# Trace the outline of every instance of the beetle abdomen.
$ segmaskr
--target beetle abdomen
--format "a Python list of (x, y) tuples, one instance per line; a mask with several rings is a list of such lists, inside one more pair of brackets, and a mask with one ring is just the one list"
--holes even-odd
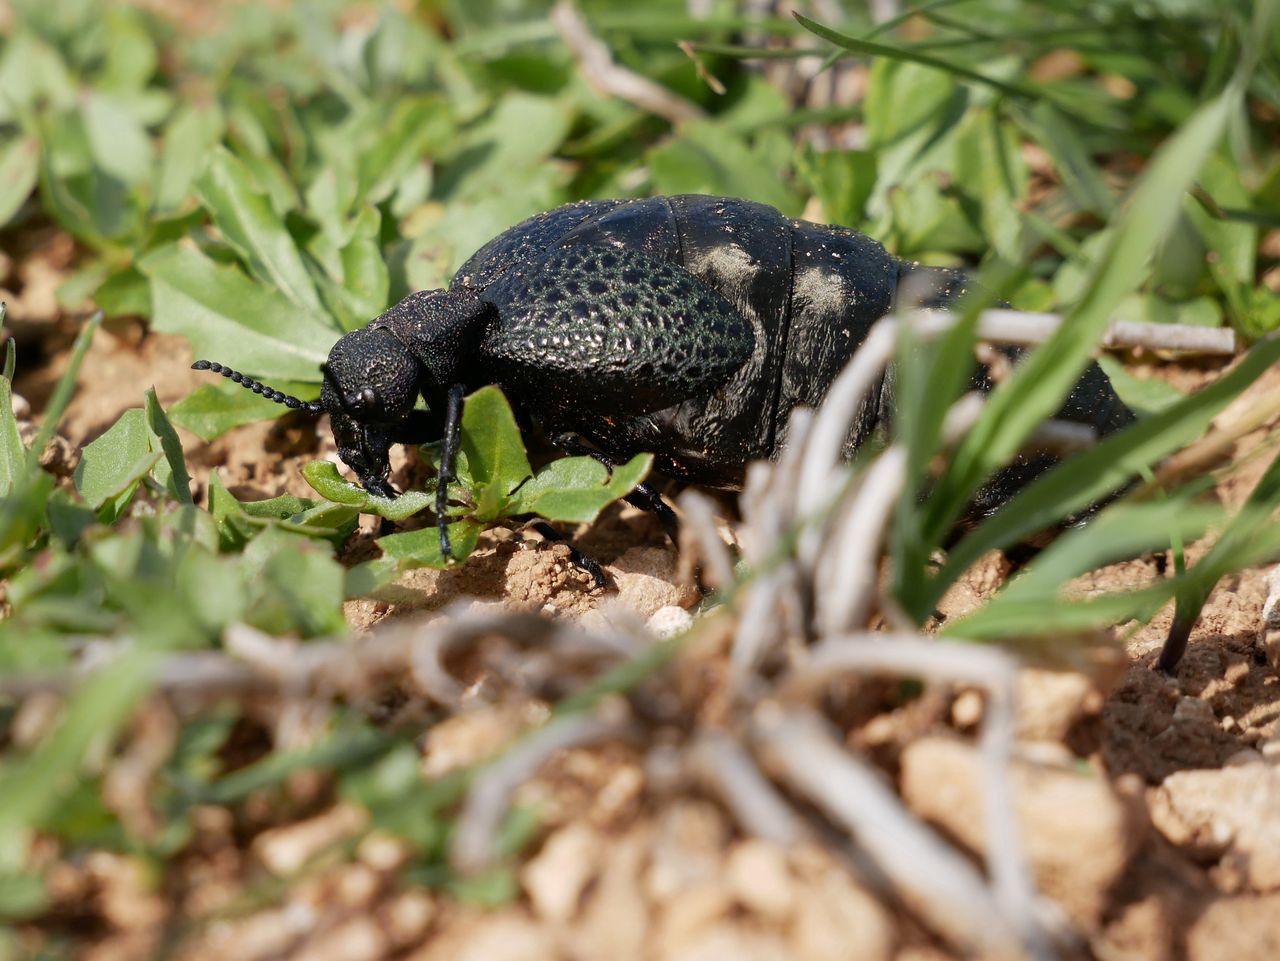
[[(793, 275), (788, 329), (782, 353), (781, 380), (776, 405), (777, 431), (771, 454), (780, 449), (785, 441), (786, 422), (793, 408), (802, 405), (816, 407), (823, 400), (830, 385), (865, 339), (874, 323), (892, 309), (900, 264), (874, 240), (853, 230), (793, 220)], [(863, 405), (850, 445), (859, 444), (875, 427), (878, 409), (878, 390), (873, 390)]]

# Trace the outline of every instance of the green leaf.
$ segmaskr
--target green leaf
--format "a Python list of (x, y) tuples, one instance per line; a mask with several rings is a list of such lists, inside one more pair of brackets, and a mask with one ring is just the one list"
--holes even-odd
[[(14, 341), (10, 338), (6, 344), (6, 355), (4, 375), (0, 377), (0, 497), (8, 495), (23, 476), (26, 459), (26, 449), (21, 440), (12, 406), (12, 395), (11, 386), (15, 353)], [(4, 319), (4, 308), (0, 305), (0, 326)]]
[(311, 461), (303, 466), (302, 471), (304, 477), (310, 486), (329, 501), (356, 508), (362, 513), (369, 513), (391, 520), (403, 520), (433, 505), (434, 501), (434, 491), (406, 491), (394, 498), (385, 498), (370, 493), (361, 486), (342, 477), (336, 465), (329, 461)]
[(225, 123), (219, 106), (214, 102), (182, 105), (167, 125), (160, 160), (154, 205), (157, 211), (176, 211), (191, 195), (193, 184), (209, 160), (210, 152), (223, 134)]
[(387, 306), (391, 278), (379, 242), (382, 221), (377, 208), (365, 207), (353, 222), (350, 240), (330, 258), (333, 267), (327, 267), (331, 280), (322, 281), (320, 291), (331, 312), (348, 331), (362, 327)]
[[(221, 381), (204, 385), (171, 407), (168, 413), (172, 422), (192, 432), (205, 441), (211, 441), (237, 426), (275, 418), (288, 411), (285, 407), (228, 381)], [(276, 381), (271, 385), (277, 389), (305, 400), (312, 400), (319, 394), (315, 385)]]
[(656, 191), (665, 194), (699, 193), (715, 195), (747, 197), (776, 207), (789, 215), (799, 215), (800, 205), (797, 196), (786, 186), (780, 166), (722, 123), (714, 121), (697, 121), (683, 125), (678, 136), (649, 152), (647, 158)]
[(35, 473), (38, 469), (39, 458), (43, 455), (74, 392), (78, 375), (93, 338), (103, 319), (103, 314), (100, 309), (92, 315), (80, 330), (72, 347), (67, 367), (46, 406), (40, 429), (34, 442), (28, 450), (28, 474)]
[(461, 448), (466, 455), (473, 482), (476, 499), (475, 517), (482, 521), (494, 520), (506, 513), (508, 497), (516, 487), (532, 475), (533, 471), (528, 461), (521, 436), (509, 403), (497, 387), (488, 385), (466, 398), (461, 425)]
[(74, 691), (54, 732), (28, 755), (0, 765), (0, 871), (23, 869), (30, 828), (76, 786), (84, 757), (92, 745), (111, 739), (152, 683), (150, 655), (127, 648)]
[(1170, 384), (1155, 377), (1143, 378), (1131, 374), (1122, 362), (1108, 355), (1098, 357), (1099, 365), (1107, 375), (1117, 395), (1132, 410), (1140, 416), (1148, 416), (1166, 409), (1184, 399), (1186, 395)]
[(87, 95), (82, 107), (83, 120), (89, 147), (95, 166), (111, 177), (128, 186), (138, 185), (149, 177), (152, 165), (152, 150), (150, 138), (144, 126), (137, 117), (122, 101), (107, 93), (92, 91)]
[(1101, 172), (1094, 163), (1076, 128), (1074, 119), (1063, 113), (1048, 102), (1042, 101), (1029, 110), (1015, 110), (1014, 114), (1025, 130), (1045, 148), (1053, 158), (1064, 185), (1079, 208), (1106, 217), (1113, 213), (1115, 205), (1111, 192)]
[[(127, 411), (101, 436), (85, 447), (74, 474), (75, 486), (87, 503), (96, 510), (112, 499), (132, 493), (137, 484), (161, 458), (162, 452), (152, 450), (146, 414), (140, 407)], [(116, 516), (123, 505), (117, 505)]]
[(323, 309), (313, 283), (293, 239), (263, 193), (258, 191), (245, 165), (225, 148), (216, 147), (198, 183), (198, 189), (202, 200), (226, 238), (246, 261), (253, 272), (267, 284), (276, 288), (298, 307), (312, 314), (322, 314)]
[(40, 159), (39, 141), (34, 137), (26, 136), (12, 140), (0, 148), (0, 227), (5, 226), (18, 212), (38, 182)]
[(218, 265), (197, 249), (181, 244), (170, 244), (148, 253), (138, 265), (152, 281), (153, 329), (185, 336), (198, 356), (209, 357), (243, 372), (266, 378), (319, 382), (319, 369), (339, 333), (316, 313), (298, 307), (276, 292), (253, 281), (233, 267)]
[(190, 488), (191, 479), (186, 467), (181, 442), (158, 400), (154, 388), (148, 388), (145, 394), (146, 421), (150, 432), (150, 442), (153, 450), (158, 449), (163, 452), (164, 459), (154, 472), (157, 480), (168, 488), (180, 504), (193, 504)]
[(334, 558), (331, 545), (272, 524), (245, 547), (242, 567), (248, 590), (246, 622), (272, 635), (296, 631), (307, 637), (342, 633), (347, 629), (341, 606), (344, 596), (344, 570)]
[(561, 458), (547, 465), (517, 491), (510, 501), (509, 512), (513, 514), (534, 513), (551, 520), (582, 523), (593, 522), (604, 507), (629, 493), (644, 479), (652, 465), (652, 455), (640, 454), (610, 471), (605, 465), (591, 457)]
[[(395, 561), (399, 570), (406, 570), (417, 567), (427, 567), (443, 569), (449, 566), (440, 549), (438, 530), (434, 526), (414, 531), (393, 534), (377, 539), (377, 543), (386, 557)], [(464, 519), (448, 525), (452, 552), (452, 562), (464, 560), (474, 550), (483, 525), (474, 521)]]

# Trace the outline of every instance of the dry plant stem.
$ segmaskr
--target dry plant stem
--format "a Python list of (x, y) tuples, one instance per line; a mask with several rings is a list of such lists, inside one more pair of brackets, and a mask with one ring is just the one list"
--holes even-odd
[(754, 673), (770, 649), (781, 641), (786, 632), (782, 629), (780, 612), (785, 587), (794, 589), (794, 569), (788, 564), (787, 569), (775, 568), (758, 575), (751, 585), (742, 608), (730, 654), (730, 684), (735, 697), (752, 701), (761, 691), (754, 689)]
[[(884, 450), (868, 469), (855, 495), (847, 501), (837, 521), (829, 526), (833, 533), (829, 539), (825, 562), (813, 571), (819, 600), (818, 620), (824, 635), (832, 635), (862, 626), (869, 614), (878, 584), (878, 560), (894, 507), (906, 481), (907, 451), (897, 443)], [(981, 394), (972, 393), (962, 396), (948, 411), (942, 427), (942, 440), (945, 445), (951, 446), (970, 429), (981, 412), (985, 401)]]
[(839, 516), (831, 526), (833, 533), (824, 560), (813, 573), (817, 582), (818, 620), (821, 633), (825, 636), (842, 632), (865, 622), (877, 588), (880, 550), (894, 507), (900, 496), (906, 478), (907, 450), (895, 444), (884, 451), (868, 469), (855, 495), (847, 499)]
[(494, 844), (500, 833), (501, 821), (510, 806), (512, 795), (521, 784), (532, 778), (546, 761), (559, 750), (618, 736), (625, 730), (619, 723), (590, 714), (577, 714), (562, 717), (551, 721), (508, 750), (476, 776), (458, 819), (449, 857), (455, 868), (464, 873), (478, 873), (494, 865), (500, 856)]
[(880, 772), (851, 756), (833, 735), (827, 724), (809, 711), (759, 712), (752, 736), (788, 785), (814, 802), (850, 834), (858, 846), (873, 858), (907, 905), (951, 943), (965, 950), (1012, 951), (1019, 941), (977, 870), (960, 854), (905, 809)]
[[(1154, 488), (1167, 488), (1213, 467), (1230, 456), (1237, 442), (1246, 435), (1271, 423), (1280, 415), (1280, 391), (1272, 391), (1251, 405), (1244, 414), (1214, 429), (1210, 434), (1171, 456), (1155, 470)], [(1143, 491), (1154, 485), (1145, 485)]]
[(1062, 455), (1074, 453), (1096, 446), (1098, 439), (1097, 430), (1089, 425), (1063, 420), (1048, 420), (1037, 426), (1032, 432), (1023, 446), (1023, 450), (1040, 450)]
[[(1109, 349), (1141, 348), (1210, 355), (1234, 355), (1238, 346), (1235, 331), (1229, 328), (1211, 328), (1192, 325), (1165, 324), (1117, 320), (1111, 322), (1101, 342), (1102, 346)], [(979, 316), (978, 337), (984, 340), (1030, 346), (1045, 342), (1060, 328), (1064, 320), (1063, 315), (1002, 309), (988, 309)], [(944, 310), (928, 310), (919, 312), (941, 317), (950, 313)]]
[[(832, 384), (823, 403), (815, 416), (802, 455), (798, 488), (793, 494), (798, 504), (825, 504), (836, 488), (835, 475), (842, 466), (842, 458), (852, 421), (864, 399), (875, 384), (896, 348), (898, 323), (890, 316), (876, 323), (852, 359)], [(811, 564), (817, 538), (802, 538), (801, 555), (807, 566)], [(813, 542), (806, 551), (806, 539)]]
[(691, 489), (682, 493), (679, 500), (684, 520), (684, 526), (692, 545), (682, 543), (682, 547), (696, 545), (697, 552), (703, 562), (704, 576), (713, 587), (723, 589), (734, 582), (733, 563), (728, 550), (715, 526), (715, 513), (711, 501), (704, 495)]
[(649, 79), (616, 63), (606, 45), (593, 35), (573, 0), (559, 0), (552, 9), (550, 19), (592, 87), (603, 95), (617, 97), (645, 111), (661, 117), (674, 125), (703, 118), (705, 114), (698, 106)]
[(959, 643), (942, 643), (909, 633), (896, 634), (857, 632), (824, 640), (812, 650), (810, 658), (784, 680), (778, 695), (787, 700), (809, 698), (842, 674), (883, 672), (923, 678), (930, 681), (972, 684), (988, 691), (979, 747), (984, 770), (984, 816), (987, 838), (987, 862), (997, 898), (1006, 918), (1038, 957), (1050, 951), (1041, 925), (1034, 887), (1019, 838), (1009, 773), (1015, 739), (1016, 661), (997, 648)]
[(789, 848), (803, 840), (811, 834), (803, 821), (774, 787), (763, 775), (747, 751), (735, 740), (719, 732), (699, 735), (688, 750), (686, 760), (688, 772), (707, 789), (720, 798), (746, 834)]
[[(432, 624), (395, 624), (355, 641), (313, 641), (306, 644), (282, 643), (242, 624), (229, 628), (226, 642), (229, 653), (205, 651), (167, 654), (155, 667), (155, 688), (179, 698), (236, 696), (248, 697), (267, 692), (307, 693), (323, 697), (356, 696), (367, 690), (378, 676), (412, 675), (426, 693), (446, 704), (456, 704), (464, 687), (444, 669), (442, 658), (455, 648), (492, 636), (506, 637), (520, 643), (575, 656), (589, 652), (606, 661), (620, 660), (638, 653), (642, 641), (620, 634), (593, 634), (532, 614), (465, 610), (466, 602), (448, 607)], [(114, 640), (85, 644), (82, 662), (62, 672), (0, 676), (0, 695), (20, 697), (43, 691), (67, 691), (130, 645)]]

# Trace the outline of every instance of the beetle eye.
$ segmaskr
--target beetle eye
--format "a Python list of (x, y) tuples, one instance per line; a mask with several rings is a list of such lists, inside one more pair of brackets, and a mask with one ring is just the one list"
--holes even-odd
[(355, 411), (366, 414), (375, 411), (378, 406), (378, 396), (372, 387), (364, 387), (354, 394), (348, 401), (350, 407)]

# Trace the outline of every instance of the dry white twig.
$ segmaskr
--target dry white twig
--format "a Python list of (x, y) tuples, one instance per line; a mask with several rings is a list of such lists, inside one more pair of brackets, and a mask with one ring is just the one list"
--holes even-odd
[(750, 835), (787, 847), (797, 844), (811, 833), (801, 819), (777, 790), (761, 773), (749, 754), (737, 740), (721, 733), (707, 733), (698, 736), (689, 748), (686, 759), (689, 771), (703, 786), (721, 799), (742, 828)]
[(493, 865), (498, 857), (495, 848), (502, 819), (509, 808), (512, 794), (523, 783), (533, 777), (548, 759), (562, 749), (583, 745), (623, 734), (624, 726), (591, 714), (576, 714), (553, 720), (505, 752), (475, 778), (457, 822), (450, 855), (453, 866), (465, 873), (477, 873)]
[[(1116, 320), (1111, 322), (1102, 340), (1102, 346), (1109, 349), (1142, 348), (1212, 355), (1233, 355), (1237, 350), (1238, 344), (1235, 332), (1230, 328), (1212, 328), (1193, 325), (1169, 324)], [(1058, 314), (1019, 311), (1010, 309), (991, 309), (981, 312), (977, 334), (981, 339), (1011, 344), (1034, 345), (1048, 340), (1062, 325), (1064, 318)], [(931, 310), (928, 314), (947, 315), (949, 311)]]
[(700, 107), (650, 79), (616, 63), (606, 45), (594, 36), (572, 0), (559, 0), (552, 9), (550, 19), (577, 62), (590, 85), (602, 94), (617, 97), (639, 108), (676, 124), (703, 118), (705, 114)]
[(714, 588), (725, 588), (734, 582), (733, 562), (728, 549), (716, 528), (714, 510), (710, 499), (691, 488), (681, 494), (679, 500), (684, 522), (681, 540), (683, 547), (694, 547), (702, 562), (704, 579)]
[(771, 716), (758, 716), (752, 733), (774, 767), (793, 788), (810, 799), (848, 832), (858, 847), (872, 857), (903, 899), (916, 913), (952, 943), (966, 950), (1012, 951), (1019, 942), (980, 874), (964, 857), (909, 812), (878, 771), (849, 754), (819, 717), (806, 711), (776, 712)]
[(916, 634), (858, 632), (827, 638), (813, 649), (808, 660), (784, 679), (778, 695), (787, 699), (809, 696), (844, 673), (884, 672), (934, 681), (973, 684), (989, 692), (979, 746), (984, 769), (984, 819), (986, 823), (987, 860), (997, 900), (1010, 924), (1037, 958), (1052, 954), (1041, 920), (1034, 886), (1020, 842), (1009, 774), (1015, 739), (1015, 708), (1017, 665), (1012, 656), (997, 648), (972, 644), (938, 642)]

